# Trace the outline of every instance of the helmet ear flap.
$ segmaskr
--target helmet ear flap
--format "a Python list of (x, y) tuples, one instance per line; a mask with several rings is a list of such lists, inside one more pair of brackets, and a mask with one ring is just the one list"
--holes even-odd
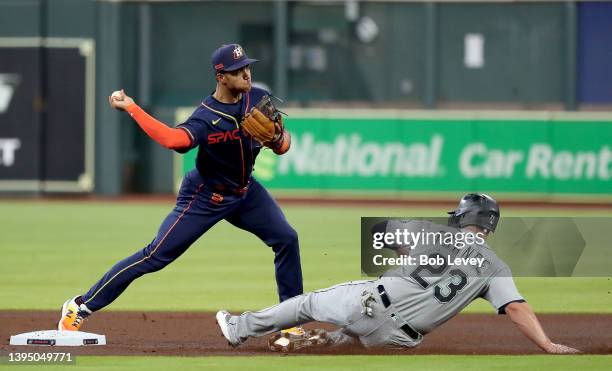
[(461, 218), (461, 216), (459, 216), (454, 212), (450, 213), (449, 212), (448, 222), (448, 226), (455, 227), (460, 227), (460, 223), (459, 222)]

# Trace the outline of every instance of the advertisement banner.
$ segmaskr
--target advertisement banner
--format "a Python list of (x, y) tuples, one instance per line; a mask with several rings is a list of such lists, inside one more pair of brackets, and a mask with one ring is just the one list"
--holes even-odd
[[(544, 195), (612, 197), (612, 119), (580, 120), (529, 118), (512, 119), (498, 118), (492, 119), (478, 118), (474, 119), (386, 117), (382, 118), (324, 117), (289, 117), (284, 121), (292, 134), (292, 149), (284, 156), (276, 156), (270, 151), (264, 151), (258, 156), (254, 175), (271, 190), (305, 191), (323, 195), (336, 192), (352, 192), (363, 193), (373, 197), (383, 194), (458, 192), (476, 191), (515, 194), (519, 197)], [(195, 152), (184, 156), (183, 172), (193, 168)]]
[(37, 179), (41, 171), (40, 166), (40, 147), (41, 115), (34, 106), (36, 97), (40, 97), (40, 60), (38, 48), (0, 48), (0, 180), (22, 180)]
[(0, 38), (0, 191), (86, 192), (93, 190), (94, 157), (94, 87), (95, 73), (93, 40), (77, 39)]

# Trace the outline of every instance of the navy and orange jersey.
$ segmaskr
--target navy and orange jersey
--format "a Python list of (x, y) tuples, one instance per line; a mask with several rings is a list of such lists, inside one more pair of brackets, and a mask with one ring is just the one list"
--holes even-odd
[(240, 125), (246, 113), (265, 95), (269, 94), (265, 90), (253, 87), (248, 93), (243, 94), (239, 102), (232, 104), (221, 103), (210, 95), (203, 100), (186, 122), (177, 126), (187, 132), (191, 139), (191, 148), (199, 147), (196, 159), (196, 167), (203, 178), (213, 184), (221, 184), (228, 187), (239, 188), (246, 186), (250, 179), (255, 160), (262, 147), (260, 143), (244, 133)]

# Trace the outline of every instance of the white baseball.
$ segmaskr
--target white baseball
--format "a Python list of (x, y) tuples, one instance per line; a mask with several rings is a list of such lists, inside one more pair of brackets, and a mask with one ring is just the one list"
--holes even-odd
[(112, 98), (116, 100), (123, 100), (122, 95), (120, 91), (114, 91), (111, 95)]

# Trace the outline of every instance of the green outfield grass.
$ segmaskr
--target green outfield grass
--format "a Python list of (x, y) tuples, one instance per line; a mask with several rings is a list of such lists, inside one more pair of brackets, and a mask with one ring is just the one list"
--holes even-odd
[[(171, 203), (152, 203), (24, 202), (0, 201), (0, 252), (0, 309), (57, 309), (66, 298), (86, 291), (111, 265), (146, 245), (154, 236), (160, 222), (172, 207)], [(277, 302), (273, 271), (273, 252), (254, 236), (221, 222), (202, 238), (174, 263), (165, 269), (137, 280), (108, 310), (158, 310), (213, 311), (223, 307), (233, 310), (258, 309)], [(441, 216), (445, 209), (376, 208), (304, 206), (284, 206), (287, 217), (299, 233), (306, 291), (321, 288), (345, 281), (361, 279), (359, 265), (359, 221), (361, 216)], [(612, 284), (609, 278), (519, 278), (516, 285), (538, 312), (612, 312)], [(610, 212), (598, 211), (526, 210), (508, 209), (505, 215), (573, 215), (587, 213), (591, 215), (610, 215)], [(467, 309), (474, 312), (490, 312), (489, 303), (479, 300)]]
[[(361, 369), (384, 370), (417, 370), (421, 371), (432, 370), (493, 370), (516, 369), (543, 370), (581, 370), (587, 365), (590, 371), (608, 370), (612, 360), (612, 356), (484, 356), (426, 356), (330, 356), (248, 357), (216, 357), (194, 358), (180, 357), (78, 357), (75, 366), (45, 365), (44, 370), (103, 370), (107, 371), (118, 370), (144, 371), (189, 370), (267, 370), (275, 369), (328, 370), (357, 370)], [(19, 370), (40, 370), (40, 365), (24, 366), (19, 366)]]

